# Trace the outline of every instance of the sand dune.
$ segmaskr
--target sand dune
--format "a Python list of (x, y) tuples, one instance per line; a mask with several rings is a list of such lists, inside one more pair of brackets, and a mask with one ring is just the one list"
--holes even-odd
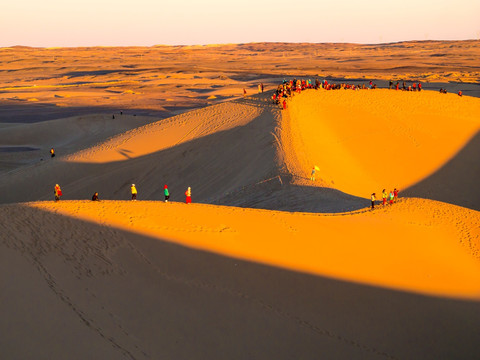
[[(286, 158), (298, 179), (309, 178), (311, 168), (315, 163), (321, 169), (317, 175), (320, 179), (319, 185), (333, 187), (356, 196), (367, 197), (374, 191), (380, 198), (382, 189), (392, 190), (396, 187), (405, 190), (438, 171), (442, 166), (457, 155), (480, 132), (480, 102), (478, 98), (462, 97), (452, 94), (444, 95), (426, 90), (420, 93), (389, 90), (369, 91), (309, 91), (295, 97), (289, 108), (290, 122), (291, 146), (295, 157)], [(443, 190), (450, 195), (455, 203), (480, 210), (480, 195), (471, 187), (464, 187), (460, 179), (480, 180), (480, 174), (477, 166), (472, 166), (457, 174), (451, 174), (458, 179)], [(428, 198), (429, 188), (417, 188), (412, 195)], [(478, 161), (480, 157), (474, 147), (467, 156)]]
[[(265, 43), (191, 47), (184, 46), (132, 47), (115, 48), (103, 47), (50, 49), (18, 47), (0, 49), (0, 122), (14, 122), (48, 120), (81, 114), (102, 113), (124, 110), (132, 113), (162, 117), (170, 117), (185, 109), (192, 109), (239, 97), (245, 87), (249, 95), (257, 93), (257, 84), (263, 82), (269, 90), (285, 77), (295, 77), (346, 78), (357, 83), (376, 79), (379, 86), (386, 86), (389, 80), (423, 81), (425, 87), (437, 90), (442, 87), (456, 93), (461, 89), (466, 94), (479, 94), (480, 67), (477, 60), (480, 53), (480, 42), (476, 40), (464, 41), (427, 41), (372, 45), (350, 44), (307, 44)], [(38, 99), (34, 102), (27, 99)]]
[[(0, 347), (11, 358), (239, 358), (317, 358), (320, 353), (329, 358), (401, 359), (476, 358), (480, 353), (478, 304), (480, 300), (480, 216), (477, 190), (478, 158), (479, 99), (431, 92), (411, 93), (376, 89), (372, 91), (307, 91), (290, 99), (286, 112), (271, 104), (268, 92), (157, 120), (124, 115), (120, 120), (103, 117), (73, 118), (26, 125), (1, 125), (0, 135), (6, 146), (38, 148), (26, 156), (12, 151), (12, 161), (19, 161), (14, 170), (0, 174), (1, 227), (2, 305), (7, 310)], [(400, 187), (402, 197), (397, 204), (369, 211), (369, 193), (385, 188)], [(19, 163), (32, 160), (58, 139), (58, 157), (20, 167)], [(59, 203), (53, 202), (53, 184), (60, 183), (65, 194)], [(194, 205), (183, 205), (185, 187), (192, 186)], [(128, 201), (130, 183), (137, 184), (139, 202)], [(318, 182), (308, 180), (312, 164), (319, 165)], [(163, 203), (163, 184), (170, 185), (171, 203)], [(99, 76), (91, 68), (69, 76)], [(95, 190), (100, 193), (101, 202), (88, 201)]]

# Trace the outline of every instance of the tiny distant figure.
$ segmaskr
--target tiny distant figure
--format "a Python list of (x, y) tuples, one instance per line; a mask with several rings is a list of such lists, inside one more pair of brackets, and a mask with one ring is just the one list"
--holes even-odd
[(397, 201), (399, 190), (395, 188), (394, 188), (393, 195), (394, 193), (394, 202), (398, 202)]
[(394, 195), (392, 191), (390, 191), (389, 196), (389, 204), (393, 204), (394, 200)]
[(123, 115), (123, 111), (120, 111), (120, 115)]
[(192, 202), (191, 197), (191, 187), (188, 187), (186, 193), (185, 191), (186, 200), (186, 204), (190, 204)]
[(132, 198), (131, 199), (132, 201), (136, 201), (137, 197), (137, 190), (134, 183), (133, 185), (132, 183), (131, 188), (131, 192), (132, 196), (131, 196)]
[(415, 83), (413, 83), (412, 88), (413, 91), (416, 91), (417, 84)]
[(59, 185), (57, 183), (54, 188), (54, 194), (56, 203), (57, 202), (59, 201), (61, 196), (62, 196), (62, 191)]
[(385, 189), (383, 189), (382, 192), (382, 197), (383, 201), (382, 202), (383, 206), (385, 206), (387, 202), (387, 193)]
[(420, 92), (422, 89), (422, 85), (419, 81), (418, 86), (418, 91)]
[(95, 192), (92, 197), (92, 201), (99, 201), (98, 192)]
[(462, 91), (459, 91), (458, 94), (461, 98), (462, 95)]
[(258, 93), (261, 93), (261, 84), (258, 84)]
[(393, 82), (391, 79), (389, 82), (389, 89), (392, 89), (393, 83)]
[(376, 201), (375, 196), (377, 194), (373, 193), (372, 193), (371, 198), (371, 208), (373, 211), (375, 204), (375, 199)]
[(55, 157), (55, 151), (53, 147), (50, 149), (50, 153), (52, 158)]
[(264, 90), (264, 85), (265, 84), (261, 83), (261, 91), (263, 94)]
[(406, 90), (406, 83), (407, 82), (403, 81), (403, 88), (402, 86), (403, 90)]
[(244, 87), (243, 92), (243, 96), (246, 97), (246, 90)]
[(287, 106), (286, 100), (283, 100), (282, 106), (283, 104), (283, 110), (286, 110)]
[(113, 119), (115, 119), (115, 115), (113, 113), (112, 118)]
[(164, 188), (164, 194), (165, 200), (164, 200), (166, 204), (168, 202), (170, 194), (169, 196), (169, 192), (168, 187), (165, 183)]
[(397, 91), (398, 89), (399, 91), (399, 83), (398, 80), (395, 86)]
[(316, 170), (315, 166), (314, 166), (311, 171), (311, 175), (310, 179), (311, 181), (315, 181), (315, 176)]

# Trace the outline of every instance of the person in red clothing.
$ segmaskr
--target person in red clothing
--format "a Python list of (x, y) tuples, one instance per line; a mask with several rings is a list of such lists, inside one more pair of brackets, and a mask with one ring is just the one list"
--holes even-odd
[(189, 186), (186, 192), (185, 191), (186, 200), (186, 204), (190, 204), (191, 202), (191, 189)]
[(286, 105), (287, 107), (286, 100), (283, 100), (282, 106), (283, 104), (283, 110), (286, 110)]
[(396, 202), (398, 197), (399, 190), (395, 188), (394, 191), (394, 202)]
[(418, 86), (418, 91), (421, 91), (422, 89), (422, 85), (419, 81)]

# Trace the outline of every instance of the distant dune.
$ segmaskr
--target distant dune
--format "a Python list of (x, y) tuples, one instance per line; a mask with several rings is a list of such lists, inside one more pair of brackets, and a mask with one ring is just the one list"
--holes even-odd
[[(356, 82), (376, 80), (379, 86), (387, 86), (389, 80), (422, 81), (425, 87), (437, 90), (442, 87), (454, 92), (461, 90), (466, 94), (480, 96), (480, 67), (477, 60), (480, 55), (480, 40), (463, 41), (419, 41), (372, 45), (350, 44), (325, 44), (259, 43), (204, 46), (104, 47), (72, 48), (32, 48), (24, 47), (0, 48), (0, 122), (28, 122), (55, 119), (82, 114), (118, 112), (122, 110), (134, 114), (148, 115), (165, 118), (184, 110), (201, 107), (241, 96), (245, 87), (249, 95), (257, 92), (257, 84), (263, 82), (269, 90), (285, 77), (315, 77), (335, 79), (349, 79)], [(35, 97), (35, 102), (27, 101)]]

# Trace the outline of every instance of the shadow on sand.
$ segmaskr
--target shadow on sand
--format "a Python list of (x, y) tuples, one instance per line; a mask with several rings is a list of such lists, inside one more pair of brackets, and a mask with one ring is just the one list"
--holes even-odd
[(480, 194), (478, 189), (480, 182), (480, 130), (455, 156), (434, 173), (423, 180), (405, 190), (402, 195), (412, 197), (416, 197), (436, 200), (480, 211)]
[[(9, 301), (2, 302), (4, 317), (0, 326), (2, 355), (7, 358), (30, 358), (33, 350), (36, 358), (94, 358), (113, 359), (124, 358), (141, 359), (152, 358), (187, 359), (293, 359), (472, 359), (480, 357), (480, 320), (479, 303), (420, 295), (314, 276), (195, 250), (172, 243), (20, 205), (0, 206), (0, 214), (13, 219), (4, 229), (0, 247), (2, 283), (8, 291)], [(28, 222), (38, 230), (34, 235), (31, 227), (16, 226)], [(41, 311), (34, 311), (40, 302), (43, 306)]]

